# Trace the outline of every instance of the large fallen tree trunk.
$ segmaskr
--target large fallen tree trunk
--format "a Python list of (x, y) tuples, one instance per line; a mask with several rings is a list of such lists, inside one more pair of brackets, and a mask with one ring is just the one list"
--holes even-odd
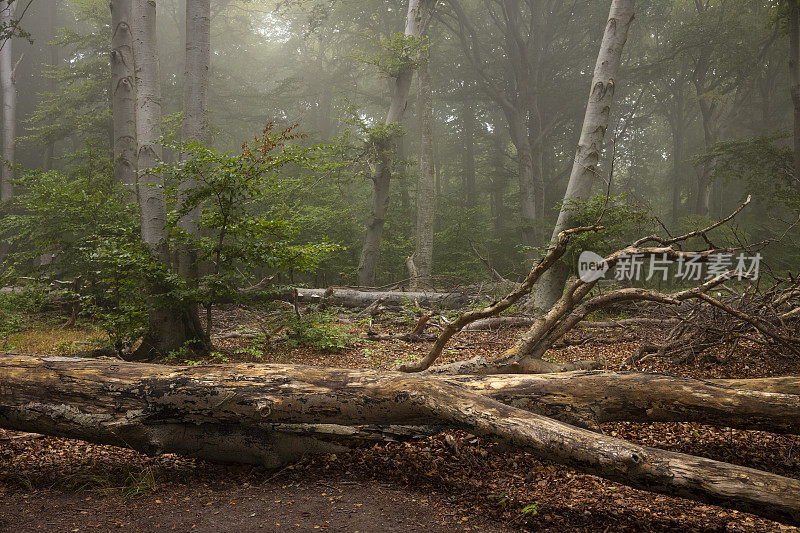
[(274, 424), (440, 424), (504, 440), (537, 456), (637, 488), (696, 499), (746, 511), (787, 523), (800, 524), (800, 481), (744, 467), (641, 446), (566, 424), (483, 396), (452, 380), (429, 379), (393, 372), (253, 364), (183, 368), (100, 360), (0, 356), (0, 427), (72, 437), (136, 448), (150, 453), (166, 451), (185, 453), (200, 450), (207, 455), (217, 447), (224, 449), (223, 458), (230, 460), (256, 442), (264, 448), (288, 445), (275, 437)]

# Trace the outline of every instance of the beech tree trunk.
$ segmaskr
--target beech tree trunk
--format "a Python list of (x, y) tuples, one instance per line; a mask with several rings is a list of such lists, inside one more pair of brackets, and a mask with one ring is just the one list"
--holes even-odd
[(132, 12), (133, 20), (132, 34), (135, 65), (137, 153), (139, 174), (137, 179), (141, 218), (141, 230), (143, 240), (153, 253), (168, 265), (170, 261), (167, 244), (165, 200), (163, 194), (163, 177), (153, 170), (161, 162), (162, 148), (158, 141), (161, 136), (162, 104), (159, 67), (156, 36), (156, 0), (133, 0)]
[[(638, 445), (587, 430), (496, 401), (454, 382), (386, 372), (293, 366), (243, 364), (224, 367), (181, 368), (120, 362), (52, 357), (0, 356), (0, 427), (76, 438), (136, 448), (153, 454), (168, 451), (213, 457), (217, 445), (225, 451), (217, 459), (237, 459), (236, 453), (255, 448), (261, 453), (287, 444), (274, 436), (275, 424), (334, 424), (338, 425), (404, 423), (421, 425), (436, 422), (505, 441), (537, 456), (640, 489), (694, 499), (745, 511), (790, 524), (800, 524), (800, 481), (744, 467)], [(781, 397), (773, 400), (785, 400), (797, 408), (797, 398)], [(760, 395), (764, 401), (770, 401), (770, 394)], [(497, 388), (489, 382), (486, 389)]]
[[(389, 136), (376, 143), (375, 150), (376, 158), (372, 172), (373, 190), (370, 215), (358, 268), (358, 283), (362, 286), (374, 286), (381, 239), (388, 208), (391, 177), (391, 170), (396, 144), (396, 138)], [(403, 70), (393, 78), (391, 102), (385, 122), (386, 127), (400, 123), (405, 112), (413, 75), (413, 69), (408, 68)], [(425, 34), (438, 0), (409, 0), (405, 31), (405, 37), (418, 37)]]
[[(7, 162), (0, 171), (0, 201), (5, 201), (11, 199), (13, 195), (13, 187), (10, 181), (14, 178), (12, 165), (15, 161), (16, 127), (16, 96), (15, 67), (13, 63), (13, 39), (9, 37), (0, 42), (0, 84), (2, 92), (2, 156)], [(9, 28), (13, 23), (16, 10), (17, 2), (9, 4), (5, 2), (0, 11), (0, 22), (4, 28)]]
[[(141, 220), (142, 239), (151, 251), (164, 265), (165, 269), (171, 269), (171, 261), (166, 224), (166, 207), (163, 192), (163, 177), (153, 170), (161, 161), (162, 149), (159, 143), (161, 135), (162, 106), (157, 42), (156, 37), (156, 4), (154, 0), (133, 0), (133, 45), (135, 65), (136, 93), (136, 117), (139, 173), (137, 183)], [(163, 356), (182, 347), (188, 342), (199, 342), (204, 349), (208, 343), (196, 313), (186, 309), (167, 305), (157, 300), (162, 288), (155, 286), (153, 306), (149, 319), (149, 326), (140, 346), (131, 356), (133, 360), (149, 360)]]
[(112, 0), (110, 4), (112, 20), (111, 63), (112, 78), (111, 87), (114, 136), (114, 178), (129, 190), (129, 201), (136, 202), (137, 143), (136, 128), (136, 104), (133, 41), (131, 23), (131, 0)]
[[(183, 118), (181, 136), (184, 143), (196, 142), (207, 143), (207, 107), (210, 66), (210, 0), (186, 0), (186, 22), (185, 63), (183, 97)], [(194, 279), (197, 275), (197, 254), (187, 246), (181, 244), (177, 251), (177, 270), (185, 277)], [(189, 235), (196, 235), (202, 212), (199, 206), (180, 218), (179, 227)], [(196, 180), (186, 179), (179, 184), (178, 207), (185, 201), (186, 191), (197, 186)], [(182, 154), (182, 159), (186, 158), (187, 154)]]
[[(560, 232), (572, 226), (572, 208), (571, 203), (584, 200), (589, 197), (602, 150), (615, 90), (615, 84), (621, 61), (622, 52), (627, 39), (628, 31), (634, 19), (634, 0), (613, 0), (611, 6), (608, 20), (595, 67), (583, 125), (563, 204), (556, 223), (551, 240), (555, 241)], [(568, 270), (564, 267), (553, 269), (545, 274), (534, 290), (533, 306), (537, 312), (547, 312), (561, 294), (568, 275)]]
[(463, 151), (463, 192), (465, 205), (469, 208), (474, 208), (477, 204), (476, 174), (475, 161), (475, 136), (477, 128), (476, 111), (476, 107), (466, 103), (462, 108), (462, 141), (464, 146)]
[(425, 52), (421, 60), (418, 75), (417, 107), (419, 118), (419, 143), (417, 202), (417, 212), (415, 250), (409, 261), (413, 263), (410, 267), (411, 289), (431, 287), (436, 196), (433, 141), (433, 98), (429, 59), (429, 53)]

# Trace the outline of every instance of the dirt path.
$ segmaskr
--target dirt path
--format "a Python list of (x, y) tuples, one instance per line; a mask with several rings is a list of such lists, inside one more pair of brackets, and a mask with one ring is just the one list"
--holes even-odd
[(235, 486), (230, 483), (188, 485), (173, 493), (155, 493), (135, 498), (124, 499), (117, 494), (101, 496), (50, 490), (5, 495), (0, 502), (0, 531), (11, 533), (34, 531), (62, 532), (105, 531), (224, 531), (241, 533), (255, 531), (301, 531), (372, 532), (437, 532), (472, 531), (501, 532), (513, 530), (472, 517), (466, 520), (443, 509), (423, 495), (374, 483), (334, 481), (288, 486), (270, 483), (262, 486)]

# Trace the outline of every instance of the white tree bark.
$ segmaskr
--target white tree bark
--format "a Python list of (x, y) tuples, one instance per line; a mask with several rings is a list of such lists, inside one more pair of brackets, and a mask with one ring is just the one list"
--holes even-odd
[[(159, 141), (161, 134), (162, 106), (157, 42), (156, 37), (156, 0), (134, 0), (132, 14), (136, 88), (136, 116), (139, 166), (138, 185), (142, 239), (154, 255), (162, 261), (167, 269), (171, 268), (170, 250), (166, 225), (166, 208), (163, 190), (163, 178), (155, 167), (161, 162), (162, 148)], [(179, 307), (154, 306), (150, 313), (148, 330), (139, 347), (130, 358), (137, 360), (146, 360), (167, 355), (171, 351), (181, 348), (189, 341), (203, 340), (202, 329), (196, 314)], [(154, 292), (161, 291), (161, 287), (153, 287)]]
[[(8, 37), (5, 41), (0, 42), (0, 84), (2, 92), (2, 156), (5, 161), (0, 172), (0, 201), (9, 200), (13, 195), (13, 187), (10, 181), (14, 176), (12, 166), (15, 160), (16, 126), (16, 88), (14, 74), (12, 38)], [(8, 28), (12, 23), (16, 11), (17, 1), (3, 6), (0, 15), (0, 22), (3, 28)]]
[(131, 25), (131, 0), (111, 0), (110, 4), (112, 20), (111, 62), (112, 76), (112, 107), (114, 134), (114, 178), (130, 190), (129, 201), (136, 202), (137, 145), (136, 130), (136, 101), (132, 30)]
[[(383, 229), (388, 208), (392, 161), (397, 140), (391, 139), (376, 147), (377, 157), (372, 174), (373, 188), (371, 213), (367, 225), (367, 229), (358, 267), (358, 283), (362, 286), (370, 286), (374, 284)], [(410, 68), (402, 71), (392, 81), (392, 96), (385, 124), (398, 123), (402, 120), (406, 107), (414, 71)], [(406, 37), (419, 37), (425, 33), (432, 17), (438, 0), (409, 0), (405, 31)]]
[(433, 104), (432, 85), (429, 62), (429, 54), (425, 53), (418, 71), (418, 85), (417, 104), (419, 127), (418, 183), (417, 192), (417, 213), (415, 251), (410, 259), (416, 272), (411, 274), (411, 289), (416, 290), (420, 287), (429, 287), (431, 283), (436, 196), (433, 139)]
[(133, 22), (132, 30), (135, 65), (136, 97), (136, 123), (138, 147), (137, 153), (139, 173), (138, 180), (138, 190), (141, 219), (141, 230), (143, 241), (165, 264), (169, 264), (166, 227), (166, 208), (163, 193), (163, 177), (153, 169), (161, 162), (162, 148), (159, 142), (161, 135), (162, 105), (158, 54), (156, 32), (156, 0), (133, 0), (132, 12)]
[[(571, 227), (572, 209), (570, 203), (587, 199), (590, 195), (602, 149), (614, 95), (616, 77), (620, 66), (622, 52), (627, 39), (628, 31), (634, 18), (634, 0), (613, 0), (593, 75), (592, 82), (579, 142), (562, 207), (551, 240), (556, 241), (560, 232)], [(567, 268), (551, 269), (544, 275), (534, 290), (534, 306), (536, 310), (546, 312), (561, 295), (568, 273)]]
[[(207, 106), (210, 63), (210, 0), (186, 0), (186, 48), (183, 97), (183, 119), (181, 136), (183, 142), (207, 142)], [(196, 255), (185, 246), (181, 246), (178, 251), (177, 259), (179, 272), (188, 277), (194, 277), (197, 270)], [(179, 227), (189, 234), (195, 234), (202, 214), (199, 206), (180, 218)], [(183, 180), (179, 186), (179, 206), (184, 202), (186, 191), (197, 186), (195, 180)]]

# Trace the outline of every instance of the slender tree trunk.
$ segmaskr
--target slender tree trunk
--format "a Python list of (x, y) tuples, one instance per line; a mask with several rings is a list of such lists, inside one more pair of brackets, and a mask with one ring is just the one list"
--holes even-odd
[[(390, 136), (375, 144), (376, 159), (372, 173), (373, 189), (370, 218), (367, 223), (367, 228), (358, 268), (358, 283), (362, 286), (370, 286), (374, 285), (384, 224), (388, 208), (392, 165), (397, 141)], [(404, 114), (413, 76), (413, 69), (405, 69), (393, 79), (391, 101), (385, 124), (387, 126), (400, 123)], [(405, 31), (406, 37), (419, 37), (425, 34), (438, 0), (409, 0)]]
[[(685, 128), (683, 113), (678, 113), (673, 117), (672, 134), (673, 145), (672, 156), (673, 167), (672, 176), (672, 182), (671, 186), (672, 192), (671, 219), (673, 226), (677, 226), (680, 211), (681, 195), (683, 180), (684, 179), (682, 167), (684, 158)], [(683, 103), (676, 103), (676, 106), (682, 107)]]
[[(275, 425), (300, 424), (348, 425), (405, 423), (416, 424), (436, 423), (499, 439), (547, 461), (562, 464), (643, 490), (679, 496), (742, 510), (791, 524), (800, 524), (800, 480), (698, 457), (638, 445), (505, 404), (451, 381), (376, 371), (249, 364), (226, 367), (181, 368), (110, 361), (2, 356), (0, 362), (0, 427), (33, 431), (131, 447), (150, 453), (174, 452), (200, 455), (219, 460), (263, 454), (277, 443), (271, 438)], [(665, 381), (660, 390), (680, 405), (691, 395), (731, 410), (731, 405), (702, 393), (716, 388), (716, 394), (737, 398), (746, 410), (760, 404), (768, 407), (764, 414), (778, 413), (796, 430), (798, 398), (787, 395), (754, 394), (701, 384), (700, 395), (692, 394), (691, 384)], [(629, 391), (646, 391), (660, 385), (658, 376), (647, 384), (629, 383)], [(631, 410), (647, 413), (638, 406), (633, 392)], [(497, 382), (487, 382), (484, 390), (494, 390)], [(204, 442), (202, 436), (206, 427), (210, 439)], [(591, 391), (594, 386), (589, 382), (582, 391)]]
[[(207, 143), (207, 108), (210, 62), (210, 0), (186, 0), (186, 31), (183, 103), (182, 142), (187, 143), (194, 142)], [(198, 273), (197, 254), (188, 246), (183, 244), (177, 247), (177, 264), (179, 273), (189, 279), (196, 278)], [(198, 230), (198, 225), (203, 212), (198, 205), (179, 220), (179, 227), (189, 235), (195, 235)], [(178, 207), (183, 204), (188, 190), (197, 186), (195, 179), (186, 179), (179, 184)], [(182, 154), (182, 159), (186, 158), (188, 154)]]
[(136, 202), (137, 141), (136, 132), (136, 104), (133, 41), (131, 25), (131, 0), (112, 0), (110, 4), (112, 20), (111, 65), (112, 75), (111, 89), (114, 136), (113, 150), (114, 156), (114, 178), (130, 191), (128, 198), (132, 202)]
[[(710, 214), (711, 198), (711, 188), (710, 174), (713, 167), (713, 163), (707, 163), (702, 167), (697, 184), (697, 193), (695, 205), (695, 213), (701, 215), (707, 216)], [(703, 127), (704, 137), (704, 145), (707, 151), (717, 139), (717, 135), (712, 123), (715, 104), (710, 104), (701, 98), (699, 102)], [(700, 86), (696, 86), (699, 94), (701, 91)]]
[(794, 172), (795, 186), (800, 190), (800, 0), (788, 0), (789, 12), (789, 30), (790, 52), (789, 68), (790, 72), (790, 91), (794, 114), (793, 128), (793, 148)]
[(491, 178), (491, 212), (492, 216), (494, 237), (499, 240), (502, 235), (503, 223), (505, 216), (504, 200), (508, 179), (505, 166), (505, 160), (506, 155), (502, 140), (496, 129), (499, 126), (495, 125), (495, 131), (492, 137), (494, 141), (493, 146), (494, 147), (492, 159), (494, 172)]
[[(609, 16), (593, 76), (591, 87), (581, 134), (563, 204), (554, 229), (552, 240), (556, 240), (560, 232), (572, 226), (572, 209), (569, 203), (583, 201), (589, 197), (602, 150), (615, 90), (615, 84), (627, 35), (634, 18), (634, 0), (612, 0)], [(533, 308), (539, 312), (546, 312), (555, 302), (561, 294), (568, 275), (568, 268), (562, 267), (548, 271), (534, 289)]]
[[(56, 2), (53, 8), (47, 10), (47, 35), (49, 40), (55, 40), (58, 31), (59, 13), (59, 7)], [(55, 150), (55, 140), (49, 140), (45, 149), (43, 160), (41, 166), (42, 170), (48, 171), (53, 169)], [(55, 69), (59, 64), (60, 58), (59, 47), (53, 46), (49, 46), (49, 66)], [(58, 81), (54, 76), (49, 76), (47, 83), (48, 91), (52, 93), (57, 93), (59, 86)], [(135, 144), (133, 148), (135, 154)]]
[(419, 144), (417, 202), (417, 213), (415, 251), (409, 260), (412, 264), (412, 269), (416, 271), (416, 277), (412, 275), (411, 290), (431, 286), (434, 231), (436, 196), (435, 191), (435, 176), (433, 146), (433, 99), (429, 60), (429, 54), (425, 53), (418, 71), (418, 82), (417, 105), (419, 116)]
[(529, 250), (526, 254), (527, 260), (531, 261), (535, 259), (532, 254), (532, 250), (536, 243), (536, 221), (537, 215), (534, 179), (533, 156), (527, 129), (527, 122), (523, 112), (517, 109), (506, 108), (505, 112), (509, 125), (512, 140), (517, 152), (517, 161), (520, 210), (520, 223), (523, 245)]
[(463, 190), (465, 205), (469, 208), (474, 208), (477, 204), (476, 180), (475, 159), (475, 139), (476, 125), (475, 108), (471, 105), (465, 104), (462, 109), (463, 145)]
[[(156, 2), (152, 0), (133, 0), (132, 13), (133, 47), (135, 64), (136, 96), (136, 115), (139, 173), (137, 183), (141, 220), (142, 239), (151, 251), (163, 264), (166, 271), (172, 267), (166, 226), (166, 207), (163, 192), (163, 177), (154, 170), (161, 160), (162, 150), (159, 140), (161, 136), (162, 106), (157, 42), (156, 37)], [(148, 330), (140, 346), (131, 357), (136, 360), (148, 360), (164, 356), (191, 341), (199, 341), (205, 349), (207, 342), (197, 316), (182, 309), (158, 301), (158, 296), (168, 287), (154, 287), (153, 309), (150, 314)]]
[[(13, 187), (10, 181), (14, 178), (13, 165), (15, 161), (16, 127), (16, 98), (15, 67), (13, 63), (13, 39), (9, 37), (4, 41), (0, 41), (1, 46), (0, 53), (0, 84), (2, 92), (2, 156), (5, 161), (0, 172), (0, 201), (5, 201), (11, 199), (13, 195)], [(3, 5), (0, 14), (0, 21), (5, 29), (12, 26), (18, 1)]]

